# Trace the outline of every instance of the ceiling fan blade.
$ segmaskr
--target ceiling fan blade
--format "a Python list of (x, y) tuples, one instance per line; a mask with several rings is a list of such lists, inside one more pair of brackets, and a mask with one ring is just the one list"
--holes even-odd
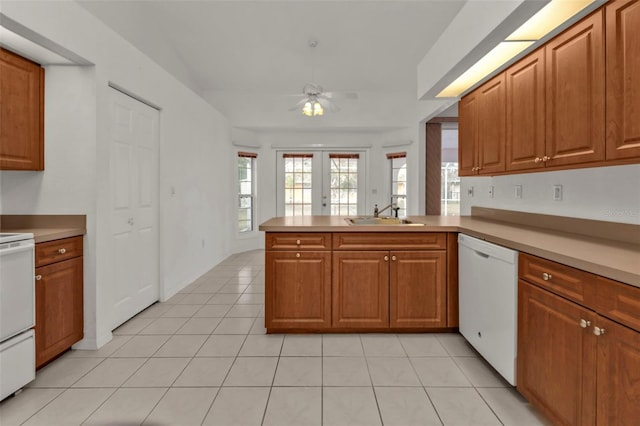
[(354, 92), (324, 92), (323, 95), (324, 95), (328, 98), (333, 99), (342, 99), (357, 100), (358, 98), (358, 94)]
[(328, 110), (330, 112), (336, 112), (340, 111), (340, 108), (331, 100), (323, 96), (319, 96), (318, 98), (318, 102), (322, 105), (324, 109)]
[(287, 110), (291, 111), (300, 110), (304, 105), (308, 99), (306, 98), (305, 98), (296, 103), (296, 104)]

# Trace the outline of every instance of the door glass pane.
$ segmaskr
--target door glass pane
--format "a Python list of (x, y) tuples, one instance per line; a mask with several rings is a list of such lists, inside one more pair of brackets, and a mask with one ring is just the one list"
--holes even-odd
[(311, 214), (312, 190), (312, 158), (307, 155), (302, 155), (298, 156), (292, 155), (288, 155), (283, 158), (284, 162), (285, 194), (284, 202), (285, 206), (285, 216), (298, 216)]
[(391, 164), (391, 202), (396, 204), (399, 209), (398, 212), (398, 216), (402, 217), (406, 216), (407, 175), (407, 164), (406, 157), (390, 158)]
[(441, 173), (441, 215), (456, 216), (460, 214), (460, 180), (458, 176), (458, 162), (442, 162)]
[(358, 161), (359, 159), (357, 155), (353, 155), (329, 154), (330, 168), (330, 192), (331, 196), (330, 203), (330, 214), (345, 216), (355, 214), (351, 212), (357, 212), (357, 196), (354, 197), (350, 194), (357, 193), (358, 185)]
[(238, 197), (239, 202), (238, 209), (238, 232), (249, 232), (253, 230), (253, 200), (255, 188), (253, 174), (255, 158), (240, 156), (238, 158)]

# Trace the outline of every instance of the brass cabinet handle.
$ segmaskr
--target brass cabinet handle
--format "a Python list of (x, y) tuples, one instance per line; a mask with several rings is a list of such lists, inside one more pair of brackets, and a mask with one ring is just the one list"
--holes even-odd
[(592, 322), (582, 319), (580, 321), (580, 327), (582, 328), (586, 328), (590, 326)]
[(397, 259), (395, 255), (391, 257), (392, 262), (393, 261), (397, 261), (395, 260)]
[(36, 281), (40, 281), (42, 279), (42, 275), (38, 274), (40, 275), (36, 275), (35, 278)]
[(296, 244), (299, 245), (301, 244), (301, 240), (297, 239), (299, 240), (296, 240)]
[(386, 261), (390, 260), (389, 259), (389, 258), (386, 254), (384, 257), (385, 262)]
[(64, 254), (66, 253), (66, 249), (64, 248), (60, 248), (58, 251), (59, 254)]
[(534, 160), (535, 163), (539, 163), (539, 162), (543, 161), (540, 157), (536, 157)]
[(552, 279), (552, 275), (545, 272), (542, 275), (542, 279), (546, 281), (548, 281)]
[(300, 252), (296, 253), (296, 257), (299, 258), (300, 257), (300, 253), (298, 253)]
[(542, 157), (542, 161), (546, 162), (552, 159), (551, 158), (551, 157), (545, 155), (545, 156)]
[(595, 328), (594, 326), (593, 333), (594, 335), (599, 336), (605, 334), (605, 330), (604, 328), (600, 328), (596, 326)]

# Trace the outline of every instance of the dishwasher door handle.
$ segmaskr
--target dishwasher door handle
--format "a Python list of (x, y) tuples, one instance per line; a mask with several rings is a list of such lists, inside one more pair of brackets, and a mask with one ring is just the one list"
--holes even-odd
[(490, 257), (490, 255), (482, 252), (476, 251), (478, 250), (474, 250), (474, 253), (481, 257), (485, 258), (486, 259)]

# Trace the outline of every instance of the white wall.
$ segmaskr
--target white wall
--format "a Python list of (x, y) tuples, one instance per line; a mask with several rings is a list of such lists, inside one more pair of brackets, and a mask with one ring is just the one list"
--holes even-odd
[[(590, 219), (635, 224), (640, 224), (640, 165), (617, 166), (522, 174), (492, 177), (471, 177), (461, 178), (461, 215), (469, 215), (471, 206), (477, 206)], [(561, 201), (553, 201), (553, 185), (562, 185), (563, 196)], [(522, 185), (522, 199), (515, 199), (515, 185)], [(489, 186), (494, 186), (494, 197), (490, 198), (487, 193)], [(467, 192), (472, 185), (474, 190), (474, 196), (470, 197)]]
[(112, 297), (108, 280), (107, 244), (108, 232), (108, 188), (109, 81), (160, 107), (160, 186), (161, 298), (170, 296), (230, 254), (232, 208), (229, 202), (234, 197), (235, 187), (227, 184), (232, 167), (229, 128), (227, 121), (220, 113), (74, 2), (44, 2), (3, 1), (2, 13), (48, 40), (58, 44), (93, 63), (94, 67), (55, 67), (46, 73), (45, 172), (3, 172), (0, 200), (3, 214), (88, 214), (85, 253), (85, 337), (80, 346), (88, 348), (103, 345), (110, 337), (110, 304)]

